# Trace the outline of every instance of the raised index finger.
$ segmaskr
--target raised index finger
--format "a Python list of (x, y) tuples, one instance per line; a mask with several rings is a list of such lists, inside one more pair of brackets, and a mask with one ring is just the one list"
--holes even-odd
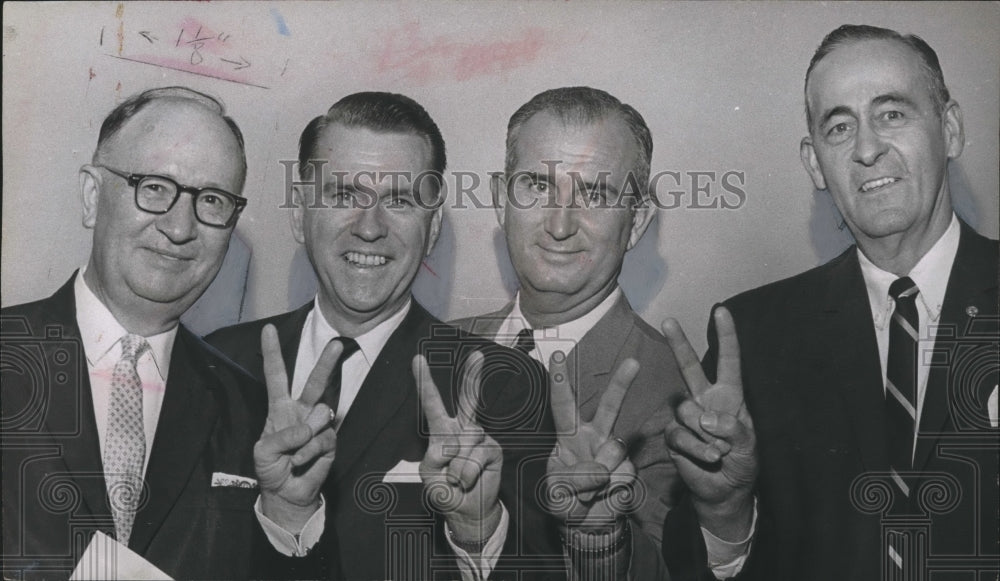
[(619, 413), (623, 401), (628, 390), (635, 378), (639, 370), (639, 363), (631, 358), (627, 358), (617, 369), (605, 392), (601, 398), (596, 412), (591, 424), (602, 436), (609, 437)]
[(276, 329), (272, 324), (266, 324), (261, 332), (261, 343), (263, 359), (263, 367), (269, 403), (273, 403), (290, 397), (287, 374)]
[(422, 355), (416, 355), (412, 362), (412, 372), (416, 381), (422, 407), (428, 422), (431, 437), (450, 434), (449, 425), (451, 418), (448, 414), (432, 376), (426, 358)]
[(740, 349), (734, 321), (731, 313), (725, 307), (721, 306), (716, 309), (714, 315), (719, 344), (719, 355), (717, 371), (717, 382), (732, 385), (741, 385), (740, 356)]
[(685, 333), (676, 319), (669, 318), (663, 321), (661, 328), (667, 339), (677, 361), (689, 392), (691, 396), (697, 399), (710, 385), (706, 378), (696, 353), (686, 337)]
[(484, 358), (480, 352), (476, 351), (471, 354), (466, 363), (459, 395), (457, 415), (460, 429), (465, 432), (468, 427), (475, 424), (475, 414), (480, 399), (482, 374)]
[(569, 436), (576, 433), (577, 423), (577, 414), (576, 397), (568, 377), (567, 358), (563, 352), (557, 351), (552, 354), (549, 367), (550, 385), (550, 400), (555, 427), (559, 436)]

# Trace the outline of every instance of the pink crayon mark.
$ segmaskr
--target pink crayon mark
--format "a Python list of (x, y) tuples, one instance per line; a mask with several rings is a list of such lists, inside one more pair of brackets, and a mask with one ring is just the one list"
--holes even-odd
[(421, 265), (431, 273), (435, 278), (439, 278), (436, 272), (428, 265), (426, 261), (421, 261)]
[(246, 75), (236, 74), (232, 71), (222, 70), (203, 65), (193, 64), (186, 60), (150, 55), (138, 55), (129, 57), (109, 55), (122, 60), (155, 66), (172, 70), (180, 71), (211, 78), (264, 89), (270, 89), (268, 87), (254, 83), (247, 79)]
[(165, 385), (158, 381), (153, 382), (142, 382), (142, 386), (143, 390), (150, 392), (154, 392), (161, 393), (165, 391)]
[(206, 53), (216, 55), (221, 54), (228, 48), (225, 44), (230, 35), (226, 33), (220, 33), (206, 26), (192, 17), (187, 17), (180, 22), (181, 32), (175, 46), (182, 46), (186, 45), (202, 53)]
[(376, 55), (376, 67), (380, 73), (399, 71), (412, 80), (423, 82), (449, 76), (461, 81), (484, 75), (490, 75), (524, 66), (536, 60), (545, 44), (545, 30), (537, 27), (528, 28), (517, 39), (482, 43), (462, 43), (442, 34), (431, 39), (422, 36), (420, 23), (414, 22), (387, 31), (382, 48)]
[(94, 71), (92, 67), (90, 68), (89, 69), (89, 80), (91, 80), (96, 77), (96, 73)]
[[(95, 370), (90, 373), (91, 380), (100, 380), (108, 384), (112, 383), (113, 377), (113, 369), (103, 369), (101, 370)], [(162, 381), (156, 380), (151, 381), (141, 381), (141, 386), (144, 391), (151, 392), (161, 393), (165, 391), (165, 386)]]

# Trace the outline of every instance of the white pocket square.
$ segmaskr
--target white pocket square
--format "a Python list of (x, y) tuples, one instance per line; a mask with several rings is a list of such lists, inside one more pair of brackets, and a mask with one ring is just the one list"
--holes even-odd
[(255, 479), (237, 475), (233, 475), (221, 472), (215, 472), (212, 476), (211, 487), (224, 487), (247, 488), (254, 489), (259, 487), (258, 483)]
[(998, 391), (1000, 391), (1000, 385), (995, 386), (988, 398), (987, 408), (990, 424), (991, 427), (995, 428), (1000, 427), (1000, 413), (997, 412), (1000, 407), (998, 404)]
[(400, 460), (383, 478), (382, 482), (391, 483), (421, 483), (419, 471), (419, 462)]

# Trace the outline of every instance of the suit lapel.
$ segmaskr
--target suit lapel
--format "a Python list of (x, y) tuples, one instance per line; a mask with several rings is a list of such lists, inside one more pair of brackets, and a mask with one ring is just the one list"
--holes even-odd
[(129, 547), (141, 553), (145, 550), (186, 485), (197, 462), (203, 458), (203, 452), (217, 419), (217, 406), (212, 384), (217, 381), (190, 343), (197, 339), (181, 326), (174, 343), (166, 391), (145, 479), (149, 488), (148, 502), (138, 511)]
[[(61, 457), (67, 468), (67, 472), (73, 480), (87, 509), (94, 515), (110, 515), (96, 422), (86, 357), (76, 318), (74, 285), (77, 274), (52, 296), (53, 311), (47, 314), (63, 333), (63, 338), (75, 342), (79, 349), (76, 383), (71, 381), (61, 384), (54, 382), (49, 384), (52, 389), (51, 401), (59, 404), (49, 406), (45, 421), (51, 433), (62, 434), (78, 431), (79, 436), (58, 438), (57, 443), (62, 448)], [(37, 333), (42, 329), (33, 329)]]
[(492, 340), (495, 340), (502, 324), (510, 314), (513, 308), (514, 303), (510, 302), (501, 309), (494, 312), (458, 321), (452, 323), (472, 334)]
[(960, 343), (971, 346), (970, 335), (975, 334), (983, 337), (983, 343), (988, 343), (991, 335), (981, 329), (973, 330), (974, 317), (995, 317), (997, 313), (997, 271), (996, 254), (988, 243), (962, 222), (961, 237), (949, 280), (941, 313), (934, 350), (934, 364), (929, 373), (921, 415), (920, 432), (914, 458), (914, 470), (921, 470), (929, 461), (941, 434), (947, 430), (953, 402), (960, 398), (976, 401), (979, 394), (960, 393), (965, 386), (952, 383), (958, 381), (969, 382), (975, 380), (959, 373), (953, 374), (949, 364), (961, 355), (957, 352)]
[(416, 401), (416, 385), (411, 370), (411, 364), (420, 340), (430, 338), (431, 316), (413, 300), (408, 314), (386, 343), (365, 379), (338, 432), (338, 446), (333, 468), (333, 479), (338, 480), (348, 473), (358, 459), (370, 446), (391, 421), (405, 401), (409, 399)]
[(815, 330), (818, 360), (828, 367), (824, 376), (837, 379), (832, 384), (820, 377), (815, 378), (818, 383), (837, 390), (843, 396), (865, 470), (884, 470), (888, 461), (885, 441), (884, 398), (881, 367), (870, 306), (856, 251), (853, 247), (847, 256), (831, 268), (823, 309), (819, 316)]
[(577, 369), (577, 380), (575, 385), (577, 396), (577, 407), (581, 408), (590, 400), (602, 394), (618, 362), (622, 347), (634, 326), (634, 321), (631, 315), (631, 308), (623, 293), (606, 314), (589, 330), (567, 357), (570, 371)]

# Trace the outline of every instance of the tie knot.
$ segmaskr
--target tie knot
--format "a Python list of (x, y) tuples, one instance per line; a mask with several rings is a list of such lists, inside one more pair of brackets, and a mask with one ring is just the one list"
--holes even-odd
[(140, 335), (132, 334), (126, 334), (121, 338), (122, 359), (129, 361), (134, 362), (150, 347), (145, 338)]
[(914, 298), (918, 294), (919, 290), (915, 283), (908, 277), (902, 277), (897, 279), (890, 285), (889, 294), (894, 300), (899, 301), (903, 299)]
[(535, 349), (535, 341), (533, 337), (533, 332), (531, 328), (524, 328), (517, 334), (514, 348), (524, 353), (529, 354)]
[(361, 349), (358, 343), (355, 339), (341, 336), (331, 340), (336, 341), (341, 343), (343, 350), (339, 360), (341, 362), (345, 361), (355, 353)]

